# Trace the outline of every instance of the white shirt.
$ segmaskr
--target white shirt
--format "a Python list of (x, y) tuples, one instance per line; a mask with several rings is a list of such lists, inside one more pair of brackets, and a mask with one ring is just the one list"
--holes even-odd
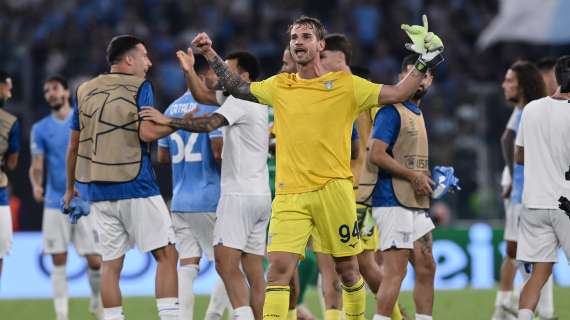
[(268, 107), (263, 105), (229, 96), (221, 106), (214, 112), (224, 116), (230, 125), (224, 128), (224, 143), (222, 153), (221, 184), (221, 194), (227, 194), (270, 195), (267, 161), (269, 138)]
[(545, 97), (531, 102), (524, 108), (517, 138), (516, 145), (524, 148), (524, 175), (525, 183), (523, 193), (523, 204), (527, 207), (533, 209), (557, 209), (559, 196), (570, 197), (570, 181), (565, 181), (565, 172), (569, 171), (570, 163), (570, 102), (566, 100), (557, 100), (549, 97)]

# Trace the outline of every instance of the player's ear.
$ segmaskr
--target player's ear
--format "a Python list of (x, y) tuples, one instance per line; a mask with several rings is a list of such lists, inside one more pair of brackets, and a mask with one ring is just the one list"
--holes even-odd
[(131, 64), (132, 66), (134, 62), (134, 58), (130, 53), (126, 53), (123, 58), (123, 59), (126, 63), (126, 64), (130, 66)]
[(249, 76), (249, 72), (245, 71), (245, 72), (240, 73), (240, 77), (245, 81), (249, 82), (251, 81)]
[(324, 51), (325, 45), (325, 41), (323, 40), (319, 40), (318, 43), (318, 52), (320, 52)]

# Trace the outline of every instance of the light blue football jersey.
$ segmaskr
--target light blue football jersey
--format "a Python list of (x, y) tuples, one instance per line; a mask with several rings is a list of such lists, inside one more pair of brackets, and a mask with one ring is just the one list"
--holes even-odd
[(46, 173), (45, 193), (44, 196), (46, 208), (60, 208), (59, 204), (66, 190), (66, 154), (69, 141), (70, 131), (70, 123), (73, 111), (69, 113), (66, 119), (59, 119), (52, 115), (47, 116), (34, 124), (32, 128), (31, 137), (31, 152), (32, 156), (39, 155), (43, 155), (44, 159), (44, 169)]
[[(171, 212), (215, 212), (220, 194), (220, 167), (214, 159), (211, 147), (211, 139), (222, 138), (222, 132), (218, 130), (207, 133), (194, 133), (182, 130), (178, 130), (169, 136), (159, 140), (159, 147), (168, 149), (171, 156), (173, 195), (171, 206)], [(207, 113), (212, 113), (218, 108), (214, 106), (198, 104), (188, 91), (182, 96), (175, 101), (165, 110), (165, 115), (175, 117), (181, 117), (186, 113), (198, 109), (195, 116), (202, 116)]]

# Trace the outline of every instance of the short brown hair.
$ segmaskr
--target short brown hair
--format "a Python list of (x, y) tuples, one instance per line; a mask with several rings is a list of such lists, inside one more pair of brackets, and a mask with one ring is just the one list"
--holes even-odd
[(110, 66), (119, 63), (123, 57), (125, 53), (134, 48), (139, 44), (145, 45), (142, 40), (132, 35), (124, 34), (126, 35), (120, 35), (113, 38), (108, 45), (106, 52), (107, 52), (107, 60)]
[(288, 34), (290, 35), (292, 28), (297, 25), (303, 25), (309, 27), (309, 28), (314, 30), (317, 40), (324, 40), (326, 34), (326, 30), (324, 26), (320, 21), (319, 19), (312, 17), (305, 16), (301, 16), (292, 23), (288, 28)]
[(352, 46), (350, 42), (346, 36), (342, 34), (338, 33), (332, 33), (325, 36), (325, 50), (334, 51), (338, 51), (342, 52), (345, 56), (345, 61), (347, 65), (349, 65), (352, 57)]

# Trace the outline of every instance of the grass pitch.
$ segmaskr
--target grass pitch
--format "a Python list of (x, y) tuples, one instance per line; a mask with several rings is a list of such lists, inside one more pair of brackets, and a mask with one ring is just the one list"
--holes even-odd
[[(493, 311), (496, 290), (479, 290), (467, 289), (464, 290), (437, 291), (433, 318), (439, 320), (471, 320), (490, 319)], [(42, 300), (0, 300), (0, 320), (46, 320), (55, 319), (51, 300), (44, 299)], [(127, 319), (147, 320), (158, 319), (154, 298), (148, 297), (129, 297), (124, 299), (124, 308)], [(559, 319), (570, 319), (570, 288), (555, 287), (555, 310)], [(88, 320), (95, 319), (87, 311), (88, 299), (84, 298), (70, 299), (70, 320)], [(305, 303), (318, 319), (322, 319), (319, 298), (315, 289), (310, 289), (305, 299)], [(403, 292), (400, 297), (400, 303), (413, 320), (414, 313), (412, 292)], [(196, 296), (195, 319), (203, 319), (208, 302), (208, 296)], [(367, 304), (367, 319), (372, 319), (375, 307), (375, 299), (369, 294)]]

